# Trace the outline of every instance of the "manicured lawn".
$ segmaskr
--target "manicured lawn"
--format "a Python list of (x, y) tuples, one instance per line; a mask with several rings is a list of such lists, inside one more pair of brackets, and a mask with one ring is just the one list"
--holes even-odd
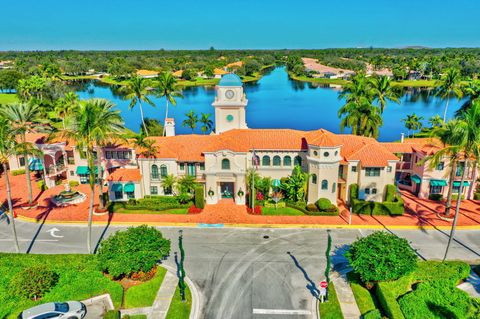
[(172, 300), (167, 314), (166, 319), (188, 319), (191, 311), (192, 301), (191, 293), (187, 285), (185, 292), (186, 296), (186, 302), (181, 302), (180, 291), (177, 285), (177, 287), (174, 296)]
[(362, 285), (358, 275), (353, 272), (349, 272), (347, 276), (349, 282), (359, 309), (362, 315), (364, 315), (368, 312), (377, 308), (375, 304), (374, 300), (369, 290)]
[(437, 85), (437, 81), (435, 80), (403, 80), (401, 81), (393, 81), (392, 84), (393, 86), (408, 87), (436, 87)]
[[(120, 307), (122, 300), (123, 290), (120, 284), (111, 280), (105, 276), (99, 271), (95, 256), (74, 254), (68, 255), (36, 255), (14, 254), (2, 254), (0, 256), (0, 318), (12, 319), (16, 318), (21, 311), (42, 303), (56, 301), (82, 300), (106, 293), (111, 295), (115, 307)], [(41, 300), (35, 301), (11, 294), (9, 286), (12, 279), (16, 274), (26, 268), (32, 266), (41, 266), (54, 271), (59, 275), (59, 281)]]
[(7, 104), (11, 103), (18, 102), (18, 99), (16, 94), (12, 93), (0, 93), (0, 104)]
[(331, 281), (328, 287), (328, 294), (329, 298), (328, 302), (323, 303), (319, 303), (319, 307), (320, 317), (323, 319), (340, 319), (344, 318), (339, 304), (334, 285)]
[(262, 207), (262, 215), (271, 216), (277, 215), (278, 216), (304, 216), (306, 215), (302, 212), (294, 208), (289, 207), (277, 208), (272, 208)]
[(349, 81), (341, 79), (337, 79), (319, 78), (312, 78), (305, 76), (297, 76), (289, 72), (289, 76), (293, 79), (298, 81), (314, 83), (323, 84), (343, 85), (347, 84)]
[(124, 303), (124, 307), (128, 308), (147, 307), (152, 305), (155, 299), (157, 293), (162, 283), (166, 273), (166, 269), (162, 267), (158, 267), (155, 277), (148, 281), (139, 285), (135, 286), (129, 288), (125, 294)]
[(184, 214), (188, 214), (188, 209), (186, 208), (171, 209), (162, 211), (144, 210), (129, 210), (122, 208), (114, 211), (117, 213), (132, 214), (176, 214), (180, 215)]
[(130, 315), (129, 318), (132, 319), (147, 319), (147, 315), (140, 314), (138, 315)]

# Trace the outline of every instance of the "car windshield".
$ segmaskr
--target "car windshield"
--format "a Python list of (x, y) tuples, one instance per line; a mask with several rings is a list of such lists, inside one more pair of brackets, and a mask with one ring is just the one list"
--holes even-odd
[(55, 303), (55, 311), (60, 312), (64, 312), (62, 313), (68, 312), (69, 308), (69, 305), (66, 303)]

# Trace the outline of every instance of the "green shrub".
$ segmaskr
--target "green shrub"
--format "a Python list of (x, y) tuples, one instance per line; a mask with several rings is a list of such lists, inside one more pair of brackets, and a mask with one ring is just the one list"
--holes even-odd
[(180, 194), (177, 197), (177, 201), (181, 204), (186, 204), (192, 201), (192, 195), (188, 193), (185, 192)]
[(286, 207), (286, 203), (282, 201), (275, 204), (275, 202), (271, 201), (266, 201), (263, 203), (264, 207), (269, 208), (282, 208)]
[(417, 256), (406, 240), (389, 233), (377, 231), (366, 237), (359, 239), (352, 244), (345, 255), (356, 273), (358, 273), (364, 282), (394, 280), (404, 275), (413, 271), (416, 267)]
[(195, 197), (194, 195), (195, 202), (195, 206), (198, 208), (203, 209), (205, 205), (205, 199), (204, 190), (203, 186), (197, 186), (195, 189)]
[(436, 201), (440, 201), (443, 200), (443, 195), (441, 194), (430, 194), (428, 198), (428, 199)]
[(42, 266), (33, 266), (23, 270), (15, 275), (10, 283), (10, 288), (12, 293), (29, 299), (35, 300), (40, 299), (43, 295), (49, 291), (57, 284), (59, 277), (57, 273)]
[(319, 210), (316, 204), (312, 203), (310, 205), (309, 203), (306, 207), (306, 210), (310, 212), (319, 212)]
[(44, 180), (41, 180), (37, 182), (37, 186), (40, 191), (44, 191), (47, 190), (47, 187)]
[(366, 319), (382, 319), (382, 316), (379, 310), (377, 309), (373, 309), (375, 310), (372, 310), (363, 315), (363, 318)]
[(157, 265), (159, 261), (169, 255), (170, 249), (170, 240), (163, 238), (162, 233), (155, 228), (144, 225), (137, 227), (131, 227), (124, 231), (118, 231), (107, 239), (101, 243), (98, 253), (98, 259), (102, 270), (115, 278), (119, 278), (125, 276), (129, 276), (136, 272), (142, 271), (147, 272)]
[(387, 186), (386, 184), (385, 198), (384, 202), (394, 202), (396, 197), (396, 186), (392, 184), (388, 184)]
[(121, 318), (121, 314), (119, 310), (110, 310), (106, 312), (103, 318), (106, 319), (119, 319)]
[[(458, 194), (452, 194), (452, 200), (456, 201), (458, 198)], [(465, 199), (465, 195), (462, 195), (461, 198), (463, 201)]]
[(367, 201), (356, 199), (352, 200), (351, 204), (352, 210), (355, 213), (361, 214), (376, 215), (403, 215), (404, 211), (404, 200), (400, 197), (396, 197), (396, 201), (392, 202), (384, 202), (380, 203), (380, 202)]
[(347, 274), (347, 278), (355, 298), (357, 304), (361, 313), (361, 314), (365, 314), (370, 311), (376, 309), (376, 306), (374, 300), (370, 291), (365, 287), (360, 279), (359, 275), (352, 271)]
[(475, 194), (474, 192), (474, 200), (480, 200), (480, 192), (476, 192)]
[(317, 200), (316, 205), (319, 211), (326, 211), (331, 208), (332, 204), (329, 199), (325, 198), (321, 198)]
[(400, 306), (396, 300), (397, 295), (387, 282), (379, 282), (375, 288), (375, 292), (377, 299), (388, 318), (393, 319), (403, 319), (405, 318), (400, 307)]
[[(301, 202), (297, 203), (286, 202), (286, 207), (290, 207), (298, 210), (302, 212), (307, 215), (316, 216), (333, 216), (338, 215), (338, 208), (334, 206), (335, 210), (324, 212), (318, 211), (318, 207), (316, 211), (309, 211), (306, 207), (305, 203)], [(314, 204), (313, 204), (313, 205), (317, 206)]]
[(80, 183), (78, 181), (72, 180), (70, 181), (69, 182), (69, 186), (72, 187), (76, 187), (80, 185)]
[(179, 208), (187, 208), (191, 206), (190, 199), (191, 201), (191, 196), (187, 194), (188, 198), (185, 203), (182, 203), (183, 199), (176, 196), (146, 196), (142, 199), (131, 199), (123, 206), (117, 206), (123, 208), (127, 210), (145, 210), (160, 211)]
[(461, 281), (469, 277), (470, 273), (470, 267), (467, 263), (459, 261), (449, 261), (445, 262), (431, 261), (426, 261), (418, 264), (418, 267), (414, 274), (416, 281), (436, 281), (440, 280), (444, 282), (448, 282), (450, 286), (455, 286)]
[(351, 184), (349, 187), (349, 201), (351, 204), (354, 200), (358, 199), (359, 193), (359, 188), (358, 184)]
[(21, 175), (25, 174), (25, 169), (19, 169), (17, 170), (12, 170), (11, 173), (13, 176)]

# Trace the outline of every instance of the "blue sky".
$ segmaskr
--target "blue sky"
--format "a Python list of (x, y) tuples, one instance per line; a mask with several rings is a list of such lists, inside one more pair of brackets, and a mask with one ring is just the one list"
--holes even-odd
[(14, 1), (2, 1), (0, 25), (0, 50), (94, 49), (207, 49), (211, 46), (220, 49), (249, 48), (316, 48), (339, 47), (400, 47), (410, 45), (421, 45), (433, 47), (480, 47), (480, 0), (474, 0), (257, 0), (168, 0), (18, 0)]

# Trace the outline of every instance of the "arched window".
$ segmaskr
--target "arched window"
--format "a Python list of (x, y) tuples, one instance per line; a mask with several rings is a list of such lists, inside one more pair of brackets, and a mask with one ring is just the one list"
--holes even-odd
[(317, 175), (315, 174), (313, 174), (311, 175), (312, 179), (312, 184), (317, 184)]
[(285, 156), (283, 160), (283, 166), (291, 166), (291, 157), (289, 156)]
[(222, 162), (222, 169), (225, 170), (229, 170), (230, 168), (230, 160), (228, 159), (223, 159)]
[(326, 180), (322, 180), (321, 187), (322, 190), (327, 190), (328, 188), (328, 181)]
[(300, 156), (296, 156), (294, 159), (294, 165), (297, 166), (297, 165), (300, 166), (302, 165), (302, 158)]
[(332, 185), (332, 193), (335, 193), (336, 191), (336, 185), (335, 181)]
[(158, 166), (156, 165), (152, 165), (151, 168), (151, 178), (154, 179), (158, 179), (159, 177), (159, 173)]
[(280, 156), (274, 156), (273, 159), (273, 166), (281, 166), (281, 160)]
[(270, 166), (270, 157), (265, 155), (264, 157), (263, 155), (262, 162), (262, 166)]
[(255, 166), (259, 166), (260, 164), (260, 157), (258, 155), (254, 155), (252, 158), (252, 165)]
[(167, 176), (168, 175), (167, 166), (165, 165), (161, 165), (160, 170), (160, 176), (163, 178)]

